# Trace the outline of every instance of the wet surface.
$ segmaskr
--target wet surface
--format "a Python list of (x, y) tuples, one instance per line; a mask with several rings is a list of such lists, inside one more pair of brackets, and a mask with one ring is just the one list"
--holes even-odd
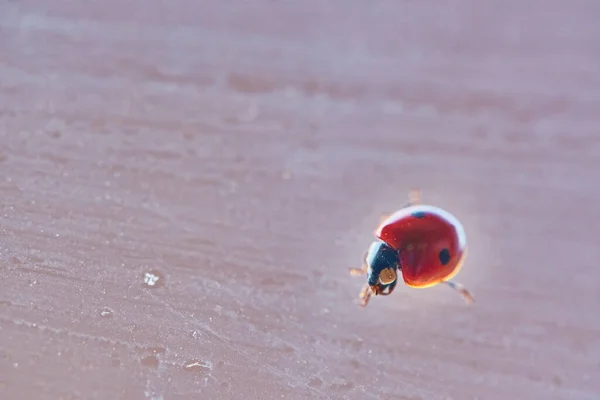
[[(592, 400), (600, 397), (600, 321), (592, 316), (600, 301), (598, 179), (600, 168), (600, 24), (600, 7), (593, 1), (498, 2), (383, 2), (378, 6), (336, 1), (223, 3), (141, 1), (80, 3), (44, 0), (0, 2), (0, 395), (4, 399), (423, 399), (546, 399)], [(347, 268), (358, 267), (381, 215), (404, 203), (411, 187), (421, 187), (424, 201), (446, 208), (463, 221), (470, 247), (466, 264), (457, 279), (474, 292), (478, 302), (471, 308), (446, 286), (420, 290), (399, 287), (391, 297), (374, 298), (365, 310), (356, 305), (363, 280), (348, 275)]]

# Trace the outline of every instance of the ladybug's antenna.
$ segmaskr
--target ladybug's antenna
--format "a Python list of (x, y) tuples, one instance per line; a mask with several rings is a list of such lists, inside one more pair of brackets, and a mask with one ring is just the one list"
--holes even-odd
[(468, 304), (472, 304), (476, 301), (475, 300), (474, 296), (461, 284), (456, 282), (448, 281), (442, 281), (450, 287), (458, 292), (465, 300)]

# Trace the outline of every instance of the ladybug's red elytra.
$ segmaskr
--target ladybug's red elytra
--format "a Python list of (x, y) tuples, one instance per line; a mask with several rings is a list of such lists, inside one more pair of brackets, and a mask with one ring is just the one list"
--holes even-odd
[(350, 268), (352, 275), (367, 275), (367, 282), (360, 294), (361, 305), (366, 307), (372, 295), (390, 295), (396, 287), (399, 272), (407, 286), (415, 288), (427, 288), (443, 283), (458, 291), (468, 303), (474, 303), (474, 297), (462, 285), (451, 280), (460, 270), (465, 260), (467, 252), (466, 236), (462, 225), (458, 219), (443, 209), (429, 205), (421, 204), (419, 190), (412, 190), (410, 197), (410, 201), (394, 213), (383, 219), (375, 233), (377, 239), (370, 246), (365, 255), (362, 268)]

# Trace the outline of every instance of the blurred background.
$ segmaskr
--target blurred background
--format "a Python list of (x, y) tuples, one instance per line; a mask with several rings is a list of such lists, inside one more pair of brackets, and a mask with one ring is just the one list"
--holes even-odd
[[(2, 0), (0, 8), (0, 399), (219, 399), (596, 400), (600, 398), (600, 322), (593, 311), (600, 302), (598, 180), (600, 168), (600, 3), (593, 1), (374, 1), (132, 1)], [(458, 280), (471, 289), (478, 300), (472, 308), (446, 286), (420, 290), (399, 286), (392, 296), (374, 298), (365, 310), (356, 304), (364, 279), (349, 276), (348, 267), (358, 267), (382, 214), (402, 206), (411, 187), (421, 188), (424, 202), (452, 211), (465, 225), (470, 251)]]

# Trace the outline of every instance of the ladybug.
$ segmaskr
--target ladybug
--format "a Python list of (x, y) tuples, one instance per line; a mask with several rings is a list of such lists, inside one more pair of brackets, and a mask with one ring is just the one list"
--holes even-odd
[(458, 219), (443, 209), (429, 205), (421, 204), (420, 191), (414, 189), (409, 196), (409, 201), (394, 213), (384, 218), (375, 232), (377, 239), (370, 246), (365, 254), (362, 268), (350, 268), (351, 275), (367, 275), (367, 282), (360, 294), (360, 303), (363, 307), (367, 305), (372, 295), (389, 295), (395, 290), (400, 273), (406, 285), (413, 288), (427, 288), (443, 283), (458, 291), (468, 303), (474, 303), (474, 298), (469, 291), (460, 284), (450, 280), (459, 272), (465, 260), (467, 252), (466, 237), (463, 227)]

